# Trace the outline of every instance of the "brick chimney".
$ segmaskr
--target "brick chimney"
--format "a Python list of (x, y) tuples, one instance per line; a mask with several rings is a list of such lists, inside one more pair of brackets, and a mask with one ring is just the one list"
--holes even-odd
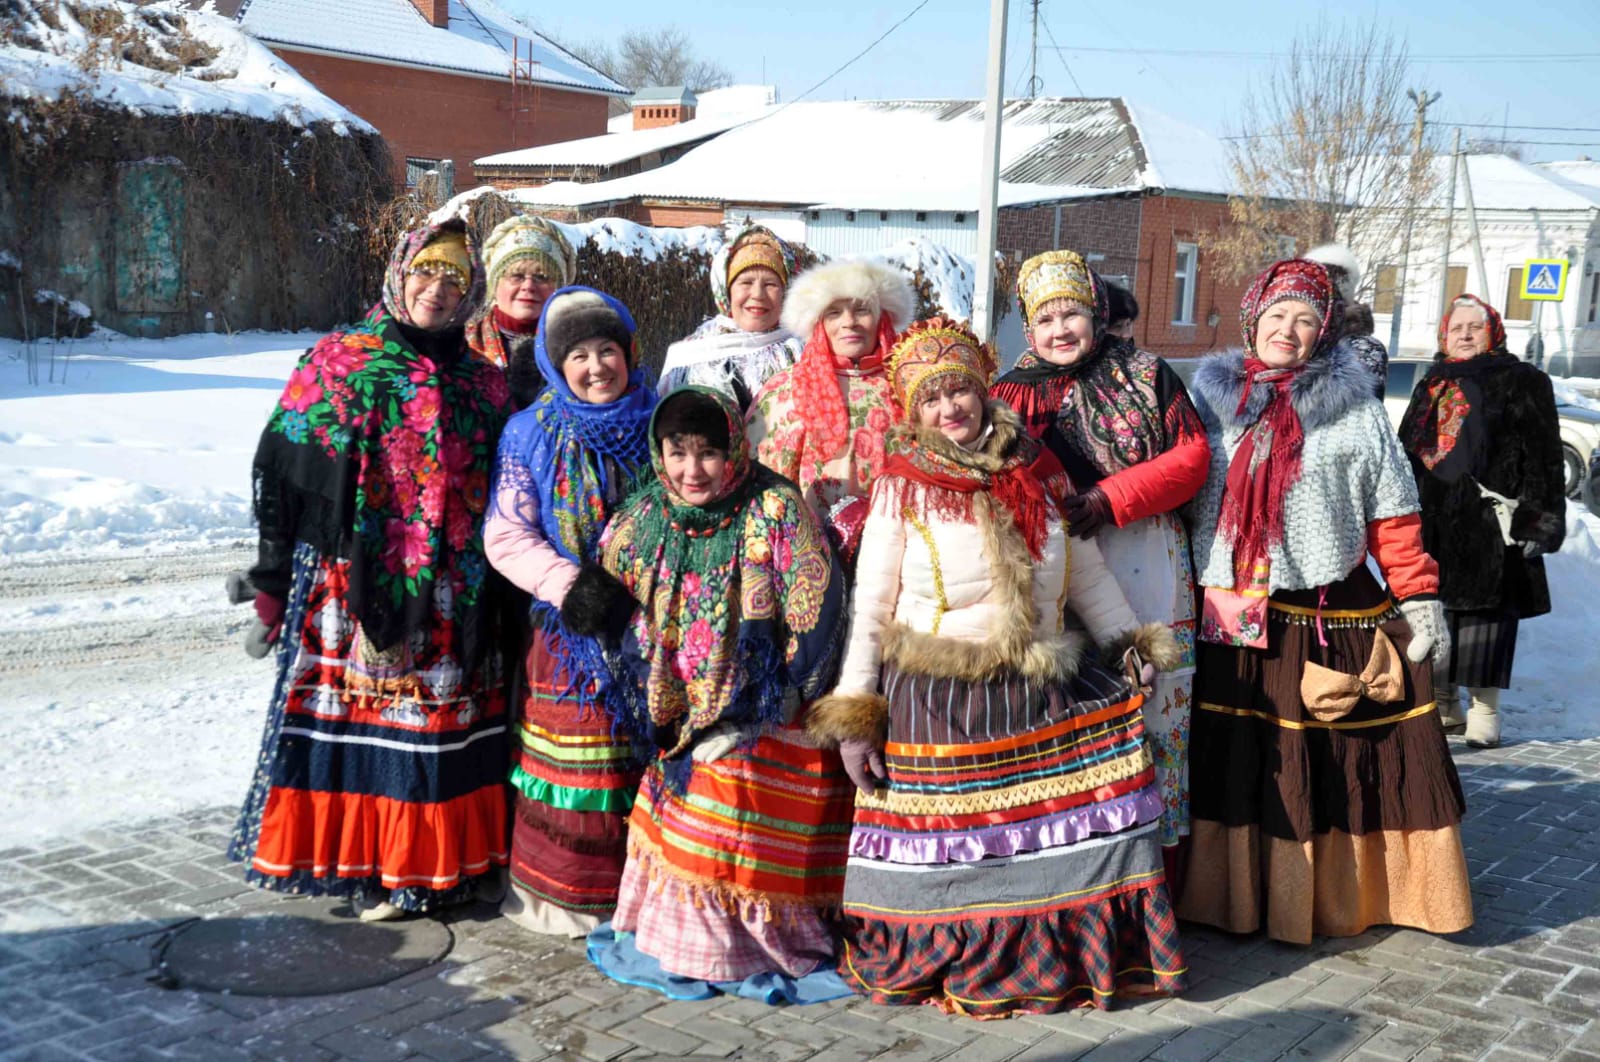
[(697, 100), (694, 94), (682, 86), (642, 88), (632, 99), (631, 104), (634, 131), (675, 125), (692, 120), (696, 114)]
[(413, 4), (421, 14), (432, 26), (440, 28), (448, 28), (449, 22), (449, 0), (412, 0)]

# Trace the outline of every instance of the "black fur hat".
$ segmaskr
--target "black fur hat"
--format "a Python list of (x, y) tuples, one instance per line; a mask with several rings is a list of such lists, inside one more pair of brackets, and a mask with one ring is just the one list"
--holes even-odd
[(711, 447), (727, 451), (730, 445), (727, 413), (713, 398), (693, 390), (683, 390), (671, 394), (661, 400), (653, 419), (653, 437), (658, 448), (664, 439), (680, 435), (701, 436)]
[(633, 363), (633, 335), (620, 315), (597, 293), (586, 291), (570, 291), (557, 296), (545, 313), (542, 325), (546, 350), (553, 365), (559, 371), (573, 347), (586, 340), (600, 338), (612, 339), (627, 353), (630, 368)]

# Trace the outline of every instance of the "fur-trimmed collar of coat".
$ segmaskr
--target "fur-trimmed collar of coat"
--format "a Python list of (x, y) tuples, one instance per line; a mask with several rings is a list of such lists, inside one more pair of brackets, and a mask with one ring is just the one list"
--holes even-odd
[(940, 458), (983, 474), (992, 475), (1020, 462), (1026, 465), (1037, 456), (1038, 446), (1024, 429), (1020, 416), (1003, 401), (991, 399), (985, 402), (987, 417), (986, 436), (976, 448), (969, 450), (957, 444), (937, 428), (904, 422), (891, 428), (887, 442), (890, 454), (898, 448), (919, 447)]
[[(1338, 346), (1308, 361), (1290, 386), (1291, 400), (1305, 433), (1336, 420), (1358, 403), (1373, 400), (1373, 381), (1370, 373), (1348, 348)], [(1258, 420), (1270, 397), (1272, 389), (1264, 386), (1252, 388), (1245, 410), (1238, 413), (1239, 400), (1247, 378), (1244, 368), (1244, 351), (1229, 351), (1207, 356), (1196, 371), (1192, 388), (1202, 417), (1210, 425), (1245, 427)]]

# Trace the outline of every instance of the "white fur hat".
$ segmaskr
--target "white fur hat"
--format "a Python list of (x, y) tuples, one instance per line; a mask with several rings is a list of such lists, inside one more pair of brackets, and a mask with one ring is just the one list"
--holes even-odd
[(1305, 258), (1343, 272), (1343, 276), (1334, 275), (1340, 297), (1347, 302), (1356, 302), (1363, 273), (1359, 262), (1353, 252), (1345, 245), (1329, 243), (1315, 248), (1305, 254)]
[(838, 299), (847, 298), (865, 303), (888, 315), (890, 326), (898, 333), (910, 322), (915, 306), (915, 297), (909, 281), (898, 269), (886, 263), (871, 259), (844, 259), (817, 265), (799, 274), (789, 286), (785, 296), (781, 317), (782, 326), (802, 339), (808, 337), (828, 305)]

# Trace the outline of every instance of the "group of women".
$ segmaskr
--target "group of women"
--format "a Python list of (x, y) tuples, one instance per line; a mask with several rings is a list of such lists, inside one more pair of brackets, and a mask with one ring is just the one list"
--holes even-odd
[[(278, 675), (257, 773), (231, 849), (253, 882), (287, 891), (349, 895), (367, 920), (500, 895), (504, 914), (531, 931), (587, 938), (590, 957), (608, 976), (688, 999), (721, 992), (803, 1003), (850, 994), (989, 1018), (1184, 988), (1178, 918), (1299, 942), (1391, 922), (1447, 933), (1471, 924), (1458, 783), (1433, 698), (1451, 638), (1497, 644), (1492, 619), (1446, 614), (1412, 469), (1340, 328), (1344, 302), (1326, 266), (1297, 258), (1262, 272), (1241, 306), (1244, 351), (1208, 359), (1191, 395), (1166, 363), (1111, 330), (1115, 292), (1070, 250), (1030, 258), (1017, 279), (1029, 350), (998, 380), (995, 354), (962, 321), (913, 318), (914, 293), (894, 268), (853, 259), (796, 272), (793, 250), (766, 228), (746, 228), (713, 261), (718, 315), (668, 352), (659, 393), (641, 366), (629, 309), (607, 294), (574, 284), (574, 255), (558, 226), (521, 216), (498, 226), (480, 253), (460, 222), (420, 227), (395, 248), (382, 299), (364, 321), (307, 351), (271, 417), (256, 459), (258, 615), (278, 636)], [(1452, 395), (1483, 401), (1473, 372), (1452, 369), (1406, 433), (1435, 473), (1474, 445)], [(1522, 519), (1539, 548), (1553, 548), (1544, 523)]]

